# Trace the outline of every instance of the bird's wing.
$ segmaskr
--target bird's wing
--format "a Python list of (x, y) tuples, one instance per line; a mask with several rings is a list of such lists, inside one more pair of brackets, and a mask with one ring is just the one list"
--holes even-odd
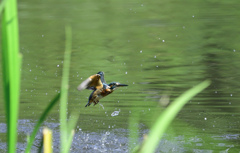
[(106, 82), (104, 78), (104, 72), (101, 71), (96, 74), (98, 74), (102, 77), (100, 77), (101, 79), (102, 84), (103, 83), (107, 83)]
[(77, 88), (79, 90), (87, 89), (92, 90), (99, 89), (103, 87), (103, 85), (101, 79), (101, 75), (97, 74), (93, 75), (88, 78), (80, 84)]

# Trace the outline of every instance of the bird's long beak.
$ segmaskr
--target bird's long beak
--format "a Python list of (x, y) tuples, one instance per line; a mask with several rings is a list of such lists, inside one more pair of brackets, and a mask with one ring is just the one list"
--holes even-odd
[(123, 84), (118, 84), (117, 87), (120, 87), (127, 86), (129, 85)]

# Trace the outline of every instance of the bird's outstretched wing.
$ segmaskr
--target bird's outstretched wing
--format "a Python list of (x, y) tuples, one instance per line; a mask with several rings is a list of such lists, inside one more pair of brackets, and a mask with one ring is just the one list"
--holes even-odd
[(106, 82), (104, 78), (104, 72), (101, 71), (96, 74), (98, 74), (102, 77), (99, 78), (101, 78), (101, 82), (106, 84)]
[(101, 80), (101, 76), (100, 74), (96, 74), (94, 75), (93, 75), (88, 78), (80, 84), (77, 88), (79, 90), (87, 89), (92, 90), (94, 90), (99, 89), (103, 87), (103, 84)]

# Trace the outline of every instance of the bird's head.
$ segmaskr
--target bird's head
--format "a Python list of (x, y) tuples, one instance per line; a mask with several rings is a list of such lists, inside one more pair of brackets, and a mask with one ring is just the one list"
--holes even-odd
[(116, 89), (118, 87), (128, 86), (129, 85), (118, 83), (120, 82), (112, 82), (108, 84), (108, 85), (112, 91), (113, 90)]

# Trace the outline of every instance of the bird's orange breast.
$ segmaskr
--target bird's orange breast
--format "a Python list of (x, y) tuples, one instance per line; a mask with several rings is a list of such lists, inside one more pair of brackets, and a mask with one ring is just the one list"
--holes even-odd
[(106, 96), (111, 93), (112, 93), (112, 90), (110, 89), (103, 89), (101, 93), (101, 96), (105, 97)]

